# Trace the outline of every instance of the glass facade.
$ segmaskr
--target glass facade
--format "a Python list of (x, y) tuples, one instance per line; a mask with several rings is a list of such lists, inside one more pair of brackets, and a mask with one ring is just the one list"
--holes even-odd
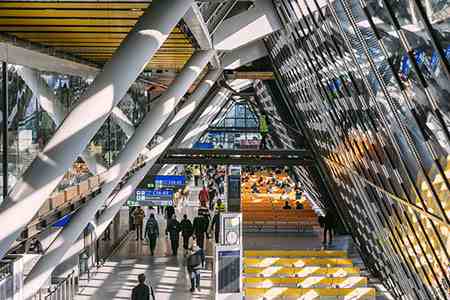
[(408, 297), (414, 299), (447, 299), (449, 286), (450, 212), (449, 176), (450, 168), (449, 128), (450, 122), (448, 105), (450, 90), (449, 1), (417, 0), (342, 0), (331, 2), (324, 1), (280, 0), (274, 3), (284, 28), (268, 37), (266, 43), (282, 92), (296, 114), (309, 145), (317, 155), (317, 166), (334, 195), (333, 203), (352, 234), (362, 256), (370, 270), (379, 277), (396, 297)]
[(259, 123), (257, 116), (253, 108), (246, 103), (240, 102), (230, 101), (221, 114), (218, 115), (216, 121), (210, 127), (206, 135), (201, 139), (204, 141), (213, 143), (218, 147), (222, 147), (226, 149), (253, 148), (258, 148), (260, 137), (258, 125)]

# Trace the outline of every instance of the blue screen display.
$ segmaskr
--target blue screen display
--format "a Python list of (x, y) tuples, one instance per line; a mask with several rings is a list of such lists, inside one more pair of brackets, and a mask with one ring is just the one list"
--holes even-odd
[(154, 177), (155, 185), (159, 187), (175, 187), (184, 186), (186, 181), (185, 176), (165, 175), (159, 175)]
[(169, 206), (173, 205), (173, 194), (174, 196), (173, 190), (167, 190), (169, 189), (164, 190), (146, 189), (136, 189), (136, 201), (139, 205), (144, 206), (165, 206), (169, 205)]

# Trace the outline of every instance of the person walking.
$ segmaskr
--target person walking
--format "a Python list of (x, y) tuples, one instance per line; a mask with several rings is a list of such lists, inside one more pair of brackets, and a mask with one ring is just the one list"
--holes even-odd
[(172, 217), (175, 213), (175, 208), (171, 205), (169, 206), (167, 206), (166, 209), (166, 214), (167, 220), (173, 219), (172, 218)]
[(326, 245), (327, 243), (327, 232), (329, 237), (328, 242), (328, 246), (332, 246), (333, 235), (335, 230), (336, 224), (336, 218), (334, 212), (330, 209), (328, 209), (323, 220), (324, 225), (324, 229), (323, 244)]
[(195, 166), (193, 170), (192, 174), (194, 178), (194, 183), (196, 187), (198, 186), (201, 175), (201, 172), (199, 166)]
[(209, 229), (210, 235), (214, 229), (214, 231), (215, 243), (218, 244), (219, 243), (220, 225), (220, 209), (218, 208), (216, 208), (214, 217), (213, 218), (209, 227)]
[(180, 226), (183, 239), (183, 248), (185, 252), (185, 255), (187, 255), (188, 251), (189, 244), (189, 240), (193, 233), (193, 227), (192, 223), (188, 218), (186, 214), (183, 215), (183, 219), (180, 223)]
[(166, 231), (166, 235), (168, 235), (170, 239), (171, 243), (172, 252), (173, 256), (177, 256), (177, 255), (179, 244), (180, 223), (176, 220), (176, 216), (174, 214), (171, 219), (168, 219), (167, 224)]
[(196, 242), (198, 246), (202, 249), (204, 249), (204, 241), (205, 235), (207, 232), (209, 224), (209, 220), (206, 216), (201, 214), (199, 210), (198, 216), (194, 219), (193, 224), (193, 230), (195, 237)]
[(133, 220), (136, 230), (136, 241), (141, 240), (142, 242), (143, 238), (143, 222), (145, 217), (145, 213), (143, 209), (141, 207), (137, 207), (133, 212)]
[(138, 277), (138, 285), (136, 286), (132, 289), (132, 293), (131, 300), (150, 300), (150, 296), (152, 296), (152, 300), (155, 300), (155, 297), (154, 292), (152, 287), (145, 284), (145, 282), (146, 278), (144, 274), (139, 274)]
[(203, 255), (203, 251), (199, 246), (195, 245), (192, 248), (191, 253), (188, 258), (187, 261), (187, 268), (190, 275), (191, 283), (191, 287), (190, 292), (194, 292), (196, 288), (200, 293), (200, 270), (202, 267)]
[(159, 236), (159, 226), (157, 221), (153, 213), (151, 214), (150, 214), (149, 218), (146, 224), (145, 235), (149, 242), (149, 246), (151, 254), (151, 256), (154, 256), (154, 252), (156, 245), (157, 240)]
[(209, 197), (208, 189), (204, 186), (200, 192), (199, 193), (199, 201), (201, 206), (206, 206), (207, 201), (208, 203)]
[(216, 189), (214, 185), (214, 181), (212, 180), (211, 180), (208, 186), (208, 192), (209, 206), (209, 210), (213, 210), (214, 198), (215, 198), (217, 193)]

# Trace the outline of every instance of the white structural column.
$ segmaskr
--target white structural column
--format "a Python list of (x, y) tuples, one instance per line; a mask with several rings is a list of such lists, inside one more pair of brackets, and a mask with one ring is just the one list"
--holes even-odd
[[(38, 98), (39, 104), (44, 111), (46, 111), (57, 127), (61, 124), (65, 116), (65, 111), (63, 107), (52, 92), (44, 80), (35, 70), (22, 66), (18, 68), (18, 73), (27, 85), (32, 91), (34, 95)], [(106, 171), (106, 169), (102, 163), (96, 160), (96, 158), (90, 153), (88, 149), (85, 149), (81, 155), (82, 159), (86, 162), (89, 170), (95, 175)]]
[(222, 63), (223, 69), (228, 70), (233, 70), (238, 68), (251, 62), (266, 56), (268, 55), (267, 50), (262, 40), (258, 40), (247, 45), (242, 47), (226, 53), (222, 58)]
[(161, 46), (176, 25), (193, 3), (193, 0), (155, 0), (147, 11), (142, 16), (124, 40), (111, 59), (95, 79), (81, 99), (77, 107), (71, 111), (44, 149), (36, 158), (23, 175), (22, 179), (14, 186), (9, 196), (0, 206), (0, 259), (4, 256), (13, 242), (17, 239), (24, 227), (33, 217), (55, 188), (62, 178), (65, 172), (82, 152), (107, 118), (113, 108), (118, 104), (144, 67)]
[(97, 212), (105, 203), (109, 196), (120, 182), (123, 176), (126, 174), (138, 157), (139, 153), (144, 149), (158, 131), (161, 125), (170, 117), (173, 110), (214, 54), (214, 50), (196, 52), (188, 61), (169, 88), (165, 91), (154, 105), (154, 108), (147, 114), (142, 122), (119, 155), (112, 166), (108, 171), (100, 193), (88, 202), (74, 214), (69, 224), (64, 227), (56, 239), (28, 275), (25, 282), (24, 290), (26, 295), (25, 300), (32, 296), (45, 282), (51, 275), (52, 272), (59, 263), (64, 255), (82, 232), (88, 222), (92, 220)]
[(254, 6), (248, 10), (225, 20), (214, 34), (213, 39), (214, 48), (220, 50), (229, 51), (243, 46), (251, 42), (262, 38), (271, 33), (280, 29), (281, 25), (277, 15), (274, 9), (272, 0), (256, 0)]
[[(207, 94), (220, 74), (222, 70), (211, 70), (205, 77), (196, 89), (194, 93), (190, 96), (182, 108), (175, 116), (165, 131), (161, 134), (162, 142), (150, 150), (151, 154), (144, 168), (133, 175), (117, 194), (110, 198), (109, 205), (100, 216), (96, 224), (97, 225), (95, 231), (98, 237), (101, 235), (128, 198), (134, 193), (135, 189), (163, 153), (172, 142), (174, 138), (184, 125), (186, 122), (199, 106), (203, 99)], [(216, 101), (219, 97), (211, 97), (209, 107), (217, 106), (219, 103)]]
[[(149, 155), (145, 166), (130, 177), (127, 182), (123, 185), (118, 193), (110, 196), (106, 202), (109, 203), (108, 207), (104, 210), (96, 222), (95, 231), (95, 237), (100, 237), (123, 205), (134, 192), (137, 186), (148, 173), (154, 164), (171, 143), (180, 130), (189, 119), (192, 114), (198, 109), (200, 104), (203, 105), (202, 101), (216, 81), (222, 70), (210, 70), (199, 84), (194, 92), (186, 101), (181, 110), (178, 111), (166, 129), (161, 135), (161, 143), (149, 150)], [(65, 254), (62, 261), (69, 259), (80, 252), (84, 246), (82, 240), (78, 240)]]

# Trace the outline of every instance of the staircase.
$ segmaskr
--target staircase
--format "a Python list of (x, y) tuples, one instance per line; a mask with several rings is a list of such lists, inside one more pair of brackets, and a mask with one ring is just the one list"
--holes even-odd
[(334, 299), (345, 300), (374, 300), (376, 296), (376, 289), (367, 287), (368, 279), (360, 275), (360, 269), (353, 266), (353, 261), (347, 257), (347, 251), (319, 250), (250, 250), (244, 252), (244, 294), (246, 300), (270, 300), (279, 299), (288, 300), (292, 299), (301, 300), (330, 300)]

